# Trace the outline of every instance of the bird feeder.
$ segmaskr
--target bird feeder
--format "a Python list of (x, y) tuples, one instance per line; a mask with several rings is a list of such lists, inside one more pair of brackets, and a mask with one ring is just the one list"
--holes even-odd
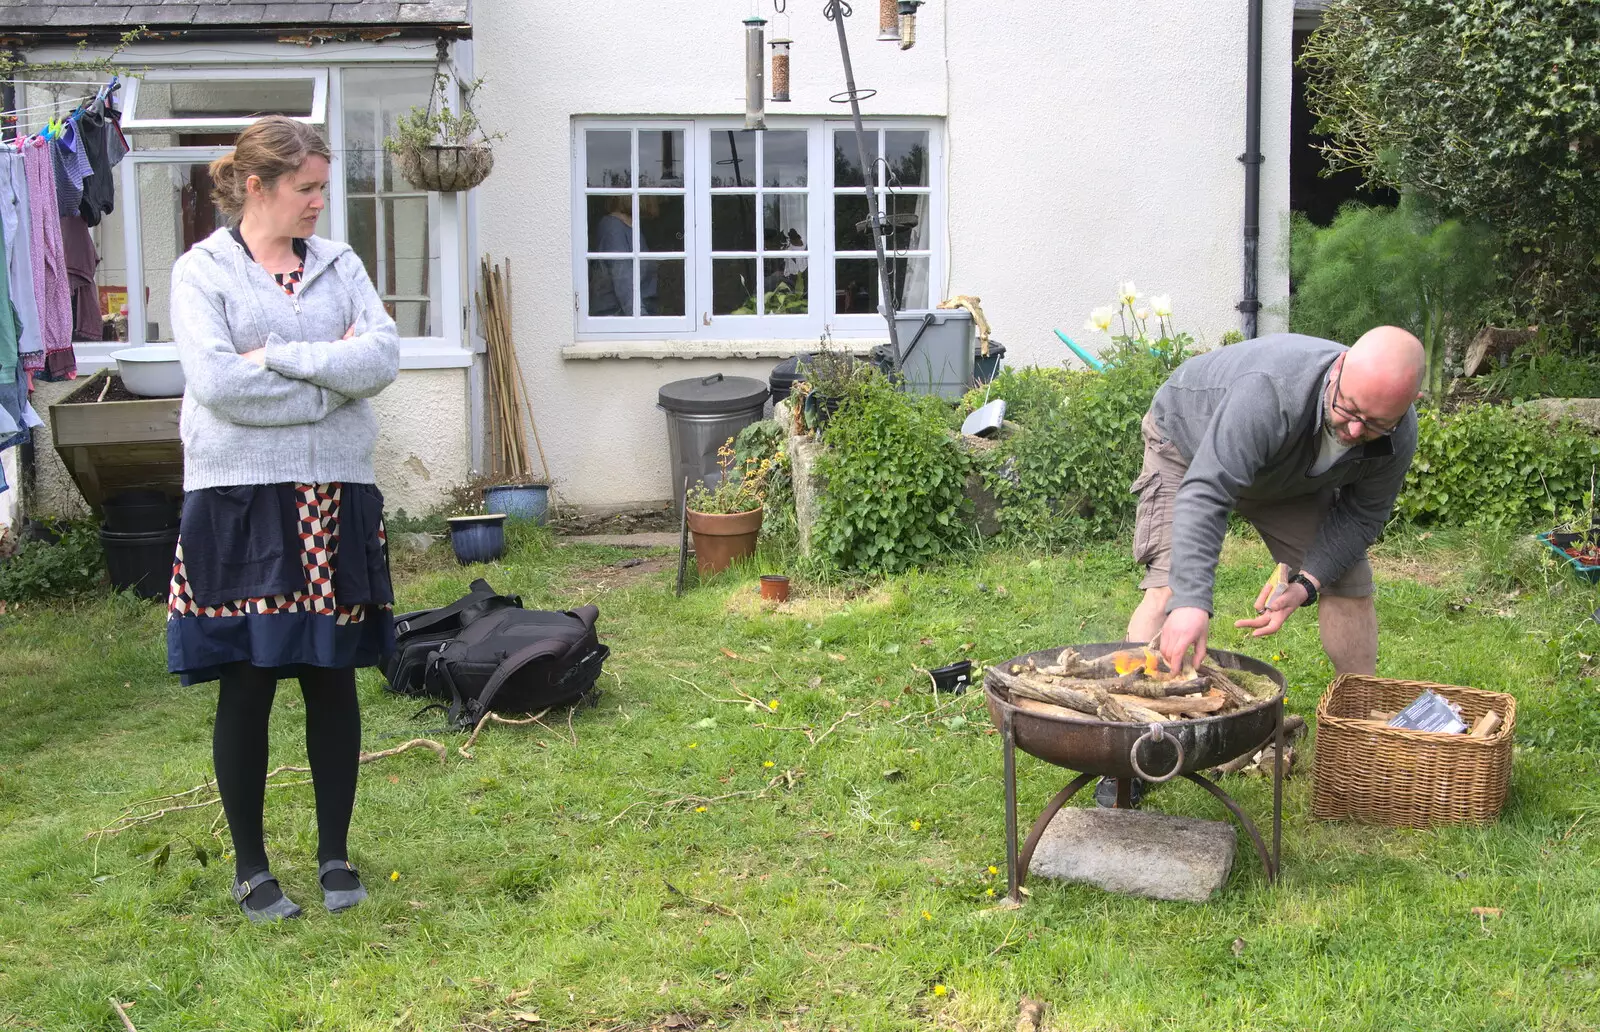
[(776, 102), (790, 102), (790, 52), (793, 40), (785, 38), (771, 40), (769, 45), (772, 49), (771, 70), (771, 101)]
[(900, 38), (898, 7), (898, 0), (880, 0), (880, 25), (878, 41), (891, 41), (898, 42)]
[(745, 129), (750, 130), (766, 130), (764, 113), (765, 94), (764, 85), (765, 64), (764, 29), (767, 20), (754, 15), (744, 20), (746, 31), (746, 96)]
[(897, 0), (898, 28), (898, 37), (900, 49), (907, 50), (915, 46), (915, 24), (916, 10), (922, 4), (923, 0)]

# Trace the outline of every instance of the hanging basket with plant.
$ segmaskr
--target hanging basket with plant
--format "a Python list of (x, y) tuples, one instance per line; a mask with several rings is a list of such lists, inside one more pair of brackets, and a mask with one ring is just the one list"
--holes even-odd
[[(487, 178), (494, 165), (491, 143), (503, 134), (486, 134), (472, 110), (470, 100), (482, 83), (481, 79), (468, 83), (456, 79), (440, 67), (427, 108), (416, 106), (398, 119), (394, 134), (384, 140), (385, 149), (394, 155), (402, 176), (416, 188), (433, 192), (450, 193), (471, 189)], [(463, 111), (453, 111), (446, 102), (446, 91), (453, 80), (459, 84)]]

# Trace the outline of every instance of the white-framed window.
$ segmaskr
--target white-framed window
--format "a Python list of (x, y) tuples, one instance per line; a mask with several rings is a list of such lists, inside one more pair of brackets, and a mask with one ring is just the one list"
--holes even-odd
[(169, 304), (171, 265), (182, 252), (227, 223), (212, 201), (208, 163), (228, 150), (238, 132), (263, 114), (283, 114), (319, 126), (333, 151), (327, 207), (315, 231), (321, 236), (350, 244), (362, 261), (400, 330), (402, 368), (468, 366), (471, 362), (463, 300), (464, 197), (415, 191), (400, 175), (382, 143), (410, 107), (427, 105), (436, 72), (432, 46), (397, 61), (382, 45), (343, 51), (323, 65), (295, 66), (265, 48), (239, 45), (236, 60), (223, 67), (175, 60), (149, 69), (123, 99), (123, 129), (131, 149), (119, 168), (116, 207), (94, 231), (101, 262), (96, 277), (108, 315), (125, 305), (128, 317), (125, 341), (75, 344), (82, 367), (96, 368), (118, 347), (171, 340)]
[(248, 126), (259, 112), (272, 111), (319, 127), (327, 120), (328, 70), (324, 68), (286, 69), (259, 67), (255, 68), (154, 69), (127, 81), (122, 125), (125, 131), (164, 130), (175, 132), (238, 131)]
[[(579, 340), (643, 338), (716, 339), (803, 339), (827, 330), (844, 336), (879, 336), (886, 331), (878, 309), (879, 279), (867, 217), (866, 185), (852, 124), (824, 118), (774, 118), (766, 131), (748, 131), (735, 119), (649, 120), (575, 119), (573, 139), (573, 262), (575, 325)], [(885, 238), (895, 310), (932, 307), (942, 276), (943, 195), (940, 127), (935, 119), (869, 122), (866, 135), (871, 181), (890, 228)]]

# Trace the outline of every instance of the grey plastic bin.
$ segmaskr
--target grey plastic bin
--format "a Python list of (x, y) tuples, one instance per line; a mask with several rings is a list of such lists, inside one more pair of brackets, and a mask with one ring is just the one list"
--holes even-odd
[(930, 310), (908, 310), (895, 313), (897, 335), (902, 354), (902, 372), (907, 393), (936, 395), (947, 400), (959, 400), (973, 383), (974, 326), (971, 313), (963, 309), (934, 309)]
[(676, 508), (681, 511), (684, 499), (686, 476), (690, 487), (702, 480), (712, 487), (720, 480), (717, 450), (731, 437), (736, 437), (744, 427), (761, 419), (769, 392), (767, 385), (756, 379), (744, 377), (728, 377), (719, 374), (676, 381), (659, 388), (658, 405), (666, 412), (673, 496)]

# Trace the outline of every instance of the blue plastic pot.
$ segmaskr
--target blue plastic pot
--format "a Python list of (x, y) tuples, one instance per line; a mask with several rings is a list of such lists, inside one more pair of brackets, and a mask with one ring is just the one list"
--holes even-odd
[(485, 488), (483, 493), (486, 509), (506, 515), (516, 520), (530, 520), (539, 525), (545, 524), (549, 502), (549, 487), (545, 485), (505, 485)]
[(1566, 548), (1594, 539), (1595, 531), (1588, 535), (1553, 531), (1536, 535), (1537, 539), (1558, 556), (1560, 560), (1569, 566), (1577, 576), (1591, 584), (1600, 583), (1600, 566), (1591, 566), (1568, 554)]
[(459, 562), (464, 565), (494, 561), (501, 557), (505, 548), (504, 524), (507, 516), (503, 513), (489, 515), (456, 517), (449, 519), (450, 539), (453, 550)]

